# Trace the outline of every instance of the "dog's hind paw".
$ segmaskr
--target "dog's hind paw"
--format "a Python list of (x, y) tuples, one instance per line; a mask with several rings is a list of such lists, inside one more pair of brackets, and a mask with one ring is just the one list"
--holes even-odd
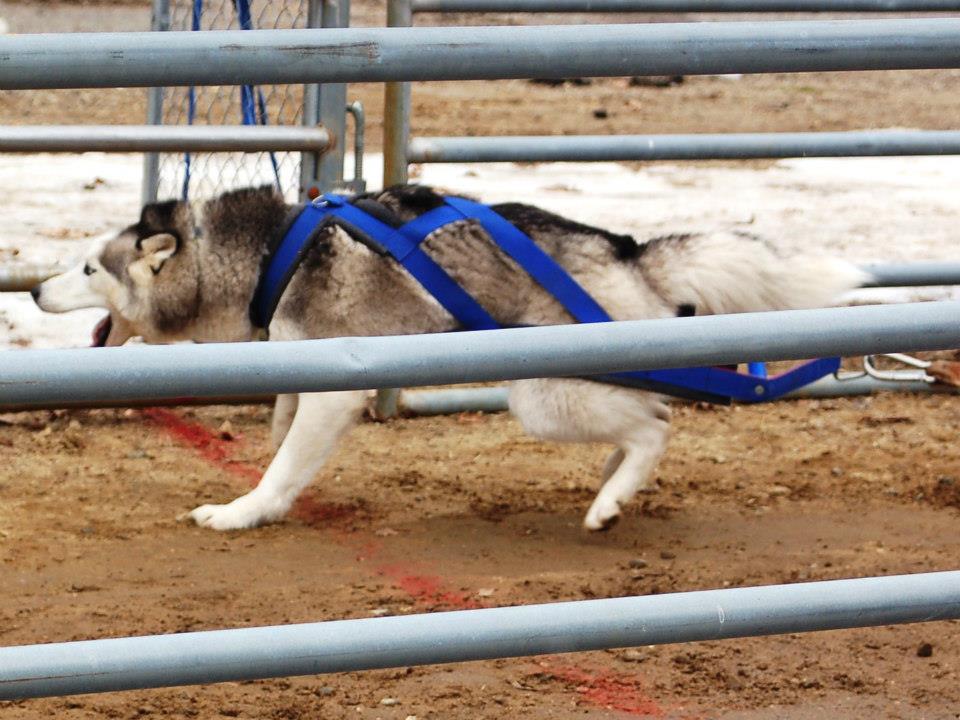
[(616, 501), (597, 498), (586, 515), (583, 525), (588, 531), (605, 531), (610, 529), (619, 521), (621, 514), (620, 505)]
[(199, 526), (221, 531), (252, 528), (270, 521), (272, 518), (266, 517), (260, 508), (251, 507), (251, 503), (247, 502), (241, 497), (228, 504), (223, 505), (209, 504), (198, 507), (186, 514), (186, 518), (193, 520)]

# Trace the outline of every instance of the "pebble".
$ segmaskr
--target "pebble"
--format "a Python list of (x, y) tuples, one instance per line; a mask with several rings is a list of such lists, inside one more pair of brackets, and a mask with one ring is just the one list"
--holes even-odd
[(932, 656), (933, 652), (933, 648), (932, 644), (928, 643), (922, 643), (917, 649), (916, 653), (918, 657), (926, 658)]
[(333, 687), (329, 686), (324, 686), (319, 689), (319, 694), (325, 696), (330, 696), (335, 692)]
[(229, 420), (225, 420), (218, 428), (218, 432), (220, 439), (227, 441), (231, 441), (235, 439), (235, 433), (232, 425)]
[(593, 111), (594, 118), (599, 119), (605, 119), (609, 117), (608, 111), (604, 108), (598, 108)]
[(642, 558), (635, 558), (629, 561), (629, 567), (635, 569), (640, 569), (648, 567), (648, 562)]
[(660, 551), (660, 558), (666, 560), (676, 559), (676, 554), (672, 552), (667, 550)]
[(395, 698), (386, 697), (380, 700), (380, 704), (386, 706), (393, 706), (399, 704), (399, 700)]
[(641, 662), (646, 659), (646, 655), (641, 650), (635, 649), (628, 649), (622, 653), (622, 660), (629, 662)]

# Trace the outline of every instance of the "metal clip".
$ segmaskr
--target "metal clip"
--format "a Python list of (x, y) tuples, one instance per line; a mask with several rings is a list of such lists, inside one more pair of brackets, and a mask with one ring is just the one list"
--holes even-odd
[[(933, 363), (907, 355), (898, 353), (888, 353), (890, 354), (864, 356), (863, 364), (866, 374), (878, 380), (893, 381), (935, 383), (936, 378), (927, 373), (926, 369)], [(885, 357), (916, 369), (910, 370), (879, 370), (874, 363), (877, 357)]]

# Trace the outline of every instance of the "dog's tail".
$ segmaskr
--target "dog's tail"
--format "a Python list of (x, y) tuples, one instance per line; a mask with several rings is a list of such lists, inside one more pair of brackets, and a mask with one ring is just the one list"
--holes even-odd
[(715, 233), (702, 235), (679, 235), (652, 240), (641, 257), (645, 277), (654, 285), (657, 292), (678, 308), (689, 305), (699, 315), (822, 307), (835, 302), (841, 294), (862, 285), (869, 275), (852, 264), (836, 258), (818, 255), (802, 255), (783, 257), (761, 240), (736, 233)]

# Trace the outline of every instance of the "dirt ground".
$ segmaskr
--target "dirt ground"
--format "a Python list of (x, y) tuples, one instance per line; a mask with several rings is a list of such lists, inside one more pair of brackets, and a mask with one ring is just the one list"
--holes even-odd
[[(607, 448), (552, 445), (527, 439), (507, 415), (468, 415), (361, 424), (286, 522), (253, 531), (219, 534), (176, 521), (177, 515), (201, 503), (226, 501), (252, 485), (271, 458), (265, 406), (0, 414), (0, 588), (0, 643), (6, 645), (283, 623), (950, 569), (956, 568), (960, 498), (960, 451), (952, 443), (960, 414), (956, 396), (880, 396), (730, 408), (677, 406), (673, 443), (658, 471), (659, 491), (639, 498), (611, 532), (592, 536), (580, 529)], [(0, 704), (2, 720), (51, 718), (548, 718), (653, 717), (668, 718), (960, 718), (960, 624), (943, 623), (631, 649), (573, 655), (88, 696)], [(414, 134), (585, 133), (846, 129), (899, 126), (945, 129), (957, 124), (957, 72), (692, 78), (668, 88), (636, 87), (621, 78), (555, 87), (521, 82), (416, 85)], [(143, 91), (0, 92), (0, 123), (142, 122)], [(6, 1), (0, 9), (17, 32), (138, 29), (148, 16), (144, 5)], [(371, 147), (379, 144), (379, 86), (354, 87), (368, 105)], [(378, 3), (355, 3), (364, 25), (382, 22)]]

